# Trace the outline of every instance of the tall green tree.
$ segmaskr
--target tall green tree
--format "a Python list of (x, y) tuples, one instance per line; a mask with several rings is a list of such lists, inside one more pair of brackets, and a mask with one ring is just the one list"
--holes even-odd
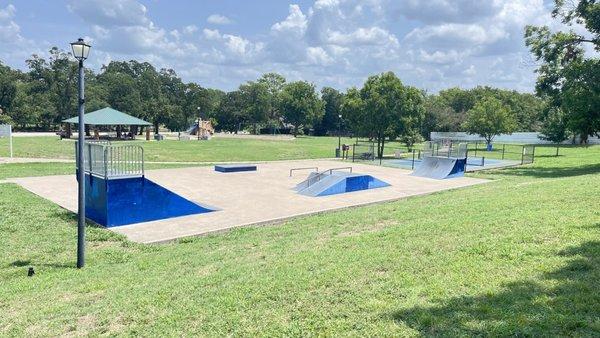
[(354, 88), (347, 91), (342, 110), (348, 118), (356, 135), (372, 138), (377, 144), (377, 157), (383, 157), (386, 139), (402, 138), (410, 144), (416, 140), (424, 113), (423, 104), (423, 95), (421, 91), (415, 88), (404, 86), (399, 78), (392, 71), (369, 77), (366, 81), (362, 89), (358, 90)]
[(507, 107), (503, 105), (501, 101), (493, 97), (489, 97), (477, 102), (472, 109), (467, 112), (467, 119), (463, 126), (467, 133), (472, 134), (476, 134), (485, 139), (486, 143), (489, 144), (493, 141), (494, 137), (501, 134), (511, 134), (517, 127), (517, 123), (513, 113)]
[(586, 56), (585, 48), (588, 46), (600, 52), (600, 3), (596, 0), (581, 0), (577, 3), (573, 3), (563, 0), (555, 0), (555, 5), (552, 13), (553, 17), (559, 19), (568, 27), (578, 23), (587, 29), (587, 33), (580, 34), (571, 29), (567, 31), (553, 31), (547, 26), (527, 26), (525, 32), (525, 42), (537, 60), (541, 63), (537, 70), (538, 76), (536, 87), (537, 94), (549, 102), (550, 107), (559, 108), (564, 112), (565, 127), (571, 132), (579, 136), (582, 143), (586, 143), (589, 136), (600, 134), (600, 126), (598, 113), (600, 109), (599, 101), (600, 92), (597, 88), (599, 58)]
[(324, 106), (323, 102), (319, 97), (316, 91), (315, 85), (304, 81), (297, 81), (286, 84), (281, 94), (280, 104), (280, 108), (283, 114), (285, 121), (293, 126), (293, 134), (297, 137), (300, 126), (307, 127), (312, 126), (321, 119), (324, 113)]
[(277, 73), (265, 73), (257, 82), (265, 85), (269, 94), (269, 106), (267, 116), (267, 120), (268, 124), (275, 128), (281, 126), (281, 115), (279, 102), (281, 93), (286, 82), (285, 77)]
[(217, 129), (220, 130), (238, 133), (241, 127), (245, 122), (246, 115), (243, 112), (243, 99), (240, 91), (233, 91), (224, 94), (220, 101), (216, 111), (215, 118), (218, 122)]
[(258, 125), (267, 122), (271, 102), (268, 87), (263, 83), (250, 81), (238, 87), (243, 103), (243, 112), (245, 115), (245, 119), (253, 125), (253, 133), (257, 134)]
[(333, 132), (337, 133), (339, 128), (343, 127), (343, 115), (341, 120), (338, 116), (342, 114), (341, 108), (344, 96), (344, 94), (333, 88), (329, 87), (324, 87), (321, 91), (321, 98), (324, 103), (324, 116), (314, 127), (315, 131), (315, 135), (325, 135)]

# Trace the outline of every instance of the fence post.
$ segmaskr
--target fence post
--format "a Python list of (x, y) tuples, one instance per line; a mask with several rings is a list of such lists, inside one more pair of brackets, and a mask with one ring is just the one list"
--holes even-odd
[(535, 156), (535, 152), (536, 146), (534, 145), (533, 144), (532, 157), (531, 163), (534, 163)]
[(475, 144), (475, 152), (474, 157), (477, 157), (478, 143), (478, 141), (476, 141)]
[(505, 156), (505, 146), (507, 145), (503, 144), (502, 155), (502, 160), (504, 160)]
[(411, 169), (414, 169), (415, 155), (415, 151), (413, 148), (412, 155), (412, 160)]
[(556, 155), (554, 156), (558, 157), (559, 155), (559, 149), (560, 145), (557, 144), (556, 149)]
[[(92, 154), (91, 143), (88, 143), (88, 148), (89, 166), (90, 174), (93, 173), (93, 161)], [(85, 163), (85, 153), (84, 155), (84, 165)]]

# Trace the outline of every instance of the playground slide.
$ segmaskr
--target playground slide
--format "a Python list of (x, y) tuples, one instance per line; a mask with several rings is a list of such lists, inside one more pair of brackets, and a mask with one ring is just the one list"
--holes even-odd
[(444, 179), (464, 176), (466, 165), (466, 159), (462, 159), (431, 156), (433, 157), (425, 157), (415, 169), (411, 175), (436, 179)]
[(296, 187), (296, 189), (300, 194), (314, 197), (331, 195), (356, 191), (379, 188), (389, 186), (389, 184), (371, 176), (362, 174), (342, 172), (335, 172), (335, 171), (330, 174), (322, 176), (318, 181), (314, 182), (314, 179), (309, 186), (309, 179), (315, 177), (318, 173), (311, 173), (308, 179), (300, 183)]
[(106, 179), (86, 174), (85, 180), (86, 204), (86, 217), (99, 224), (108, 227), (119, 226), (188, 215), (206, 213), (215, 210), (190, 201), (171, 191), (143, 177), (136, 177), (113, 179)]

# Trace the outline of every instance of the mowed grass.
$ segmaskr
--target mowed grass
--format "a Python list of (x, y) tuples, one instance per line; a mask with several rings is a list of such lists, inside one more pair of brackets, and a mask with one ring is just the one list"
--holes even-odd
[[(113, 142), (113, 144), (138, 144), (144, 147), (146, 161), (164, 162), (168, 161), (183, 162), (214, 162), (283, 160), (334, 157), (338, 141), (337, 137), (310, 137), (306, 136), (290, 140), (237, 139), (231, 138), (215, 137), (208, 141), (178, 141), (174, 140), (154, 141), (129, 141)], [(74, 159), (74, 140), (60, 140), (56, 137), (14, 137), (13, 142), (14, 156), (19, 157), (66, 159)], [(4, 138), (0, 140), (0, 157), (9, 156), (8, 139)], [(352, 140), (344, 137), (342, 143), (350, 144)]]
[[(561, 157), (540, 156), (533, 165), (477, 174), (495, 180), (491, 183), (388, 203), (297, 219), (278, 226), (240, 229), (217, 235), (187, 239), (167, 245), (144, 245), (132, 243), (109, 231), (88, 226), (87, 266), (81, 270), (75, 269), (76, 222), (72, 214), (12, 184), (0, 184), (0, 335), (37, 336), (77, 335), (212, 336), (305, 336), (309, 335), (398, 336), (511, 336), (600, 336), (600, 190), (600, 147), (566, 149)], [(30, 265), (36, 269), (34, 278), (25, 276)]]

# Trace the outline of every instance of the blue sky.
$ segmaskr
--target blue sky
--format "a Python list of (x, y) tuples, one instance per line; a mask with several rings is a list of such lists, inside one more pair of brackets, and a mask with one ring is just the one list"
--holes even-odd
[(134, 59), (152, 62), (155, 66), (172, 68), (186, 81), (195, 81), (203, 86), (231, 90), (243, 82), (256, 79), (265, 72), (280, 72), (290, 80), (308, 80), (320, 86), (332, 86), (342, 90), (352, 86), (360, 86), (369, 75), (390, 70), (395, 72), (405, 83), (434, 92), (451, 86), (470, 87), (480, 84), (531, 92), (535, 81), (534, 65), (523, 43), (523, 28), (525, 24), (547, 24), (551, 21), (549, 4), (541, 0), (316, 0), (309, 1), (267, 0), (242, 1), (224, 0), (172, 1), (100, 0), (28, 0), (12, 1), (0, 0), (0, 61), (23, 70), (26, 66), (24, 60), (34, 53), (44, 55), (51, 46), (69, 49), (68, 43), (81, 36), (90, 41), (93, 47), (88, 66), (96, 70), (111, 60), (125, 60)]

